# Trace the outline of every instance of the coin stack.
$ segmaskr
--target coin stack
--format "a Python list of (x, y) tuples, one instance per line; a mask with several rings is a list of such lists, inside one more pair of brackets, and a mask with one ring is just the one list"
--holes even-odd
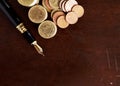
[[(77, 23), (78, 19), (79, 18), (83, 16), (84, 12), (84, 8), (80, 5), (78, 3), (76, 0), (60, 0), (58, 4), (59, 5), (59, 9), (62, 9), (60, 10), (55, 11), (51, 14), (53, 15), (52, 18), (55, 23), (61, 28), (66, 28), (70, 25), (68, 24), (73, 24)], [(63, 11), (64, 13), (65, 14), (62, 13)], [(54, 17), (55, 15), (55, 19)]]
[[(57, 25), (59, 28), (63, 28), (63, 29), (67, 28), (70, 24), (74, 24), (77, 23), (78, 19), (82, 17), (84, 13), (84, 9), (81, 5), (80, 6), (76, 0), (42, 0), (42, 2), (40, 5), (39, 1), (41, 0), (18, 0), (19, 4), (21, 4), (21, 5), (26, 7), (30, 7), (29, 11), (28, 12), (28, 18), (29, 18), (31, 22), (38, 24), (39, 24), (38, 28), (38, 32), (40, 36), (46, 39), (49, 39), (55, 36), (57, 32)], [(48, 16), (48, 14), (51, 14), (51, 20), (47, 20)]]

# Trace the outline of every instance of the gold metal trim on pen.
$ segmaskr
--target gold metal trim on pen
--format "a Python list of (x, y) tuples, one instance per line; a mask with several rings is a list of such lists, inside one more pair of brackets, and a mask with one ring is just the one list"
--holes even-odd
[[(37, 43), (37, 41), (34, 41), (30, 44), (33, 45), (35, 49), (36, 49), (38, 53), (44, 56), (46, 55), (43, 54), (43, 50)], [(23, 33), (27, 31), (27, 30), (24, 25), (25, 24), (21, 23), (16, 27), (23, 35)]]
[(27, 30), (24, 25), (23, 23), (20, 23), (16, 28), (22, 33), (26, 32)]

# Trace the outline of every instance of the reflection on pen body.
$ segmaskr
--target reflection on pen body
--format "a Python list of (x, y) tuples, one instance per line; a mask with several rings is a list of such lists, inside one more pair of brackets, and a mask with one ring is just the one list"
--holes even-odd
[(44, 56), (43, 51), (43, 49), (38, 45), (36, 40), (35, 39), (31, 34), (25, 27), (24, 25), (20, 20), (11, 7), (8, 3), (7, 0), (0, 0), (0, 8), (5, 14), (17, 29), (21, 32), (23, 36), (28, 42), (29, 43), (35, 47), (35, 48), (38, 52), (40, 54)]

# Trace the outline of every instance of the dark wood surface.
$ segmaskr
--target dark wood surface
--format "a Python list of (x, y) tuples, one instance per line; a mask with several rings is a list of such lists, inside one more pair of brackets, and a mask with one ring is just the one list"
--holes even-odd
[(77, 0), (85, 9), (85, 13), (84, 17), (80, 18), (77, 24), (73, 25), (70, 25), (67, 29), (63, 30), (58, 28), (58, 33), (54, 38), (47, 40), (40, 37), (37, 31), (38, 26), (30, 22), (27, 16), (28, 8), (23, 7), (18, 4), (16, 0), (8, 0), (18, 15), (19, 15), (26, 26), (28, 28), (38, 41), (38, 43), (44, 48), (45, 58), (37, 53), (34, 48), (27, 43), (22, 36), (13, 26), (10, 22), (2, 12), (0, 12), (0, 86), (120, 86), (120, 0)]

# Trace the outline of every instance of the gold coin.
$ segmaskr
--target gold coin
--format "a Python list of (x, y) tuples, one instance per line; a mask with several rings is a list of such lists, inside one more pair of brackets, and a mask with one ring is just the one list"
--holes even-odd
[(46, 10), (43, 6), (39, 5), (34, 5), (36, 6), (31, 7), (28, 13), (28, 16), (30, 20), (34, 23), (40, 23), (47, 19), (48, 15)]
[(57, 26), (51, 21), (49, 20), (47, 20), (43, 22), (39, 25), (38, 30), (38, 32), (40, 36), (46, 39), (49, 39), (55, 36), (57, 32)]
[(83, 16), (84, 14), (84, 8), (80, 5), (75, 5), (72, 9), (72, 11), (76, 13), (79, 18)]
[(69, 24), (73, 24), (77, 23), (78, 19), (78, 17), (76, 13), (74, 12), (68, 12), (66, 16), (66, 20)]
[(32, 6), (39, 3), (39, 0), (17, 0), (19, 4), (21, 4), (23, 6), (31, 7)]
[(59, 1), (61, 0), (49, 0), (50, 6), (54, 9), (58, 9), (59, 7)]
[(61, 28), (66, 28), (70, 25), (69, 24), (65, 19), (65, 16), (64, 15), (59, 17), (58, 17), (57, 21), (57, 25)]

